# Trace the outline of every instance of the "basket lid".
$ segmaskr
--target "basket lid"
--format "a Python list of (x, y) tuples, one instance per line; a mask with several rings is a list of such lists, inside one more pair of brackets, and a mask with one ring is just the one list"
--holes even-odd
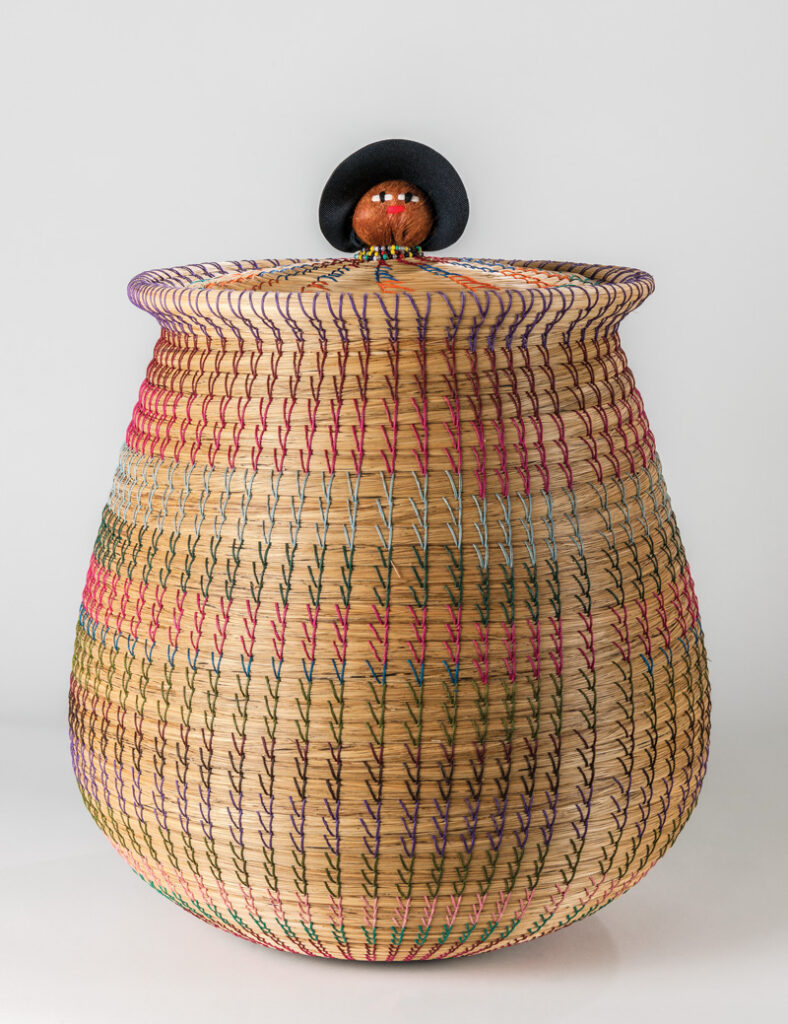
[(386, 316), (398, 316), (406, 307), (422, 318), (442, 307), (450, 317), (469, 315), (474, 308), (480, 316), (540, 325), (541, 330), (551, 333), (579, 329), (585, 321), (614, 324), (643, 301), (655, 287), (651, 275), (635, 268), (578, 263), (422, 256), (365, 262), (353, 257), (301, 260), (248, 260), (197, 264), (146, 271), (131, 280), (127, 292), (133, 304), (153, 315), (165, 329), (192, 331), (194, 327), (246, 331), (301, 317), (311, 323), (323, 316), (340, 316), (346, 299), (362, 318), (369, 299)]
[(542, 289), (571, 286), (596, 285), (592, 278), (572, 270), (563, 270), (543, 264), (529, 265), (516, 261), (416, 255), (398, 259), (392, 246), (392, 258), (367, 262), (351, 256), (297, 261), (285, 264), (214, 275), (194, 283), (199, 288), (262, 292), (402, 293), (421, 294), (433, 292), (448, 293)]

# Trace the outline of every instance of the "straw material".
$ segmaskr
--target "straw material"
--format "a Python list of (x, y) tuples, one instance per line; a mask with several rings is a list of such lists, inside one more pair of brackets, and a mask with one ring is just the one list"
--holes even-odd
[(344, 259), (211, 264), (148, 272), (131, 281), (130, 298), (157, 318), (162, 329), (134, 412), (90, 563), (76, 635), (69, 703), (73, 764), (84, 801), (101, 829), (142, 878), (194, 915), (245, 938), (279, 949), (326, 957), (400, 961), (471, 955), (543, 935), (597, 910), (638, 881), (672, 845), (695, 805), (705, 771), (709, 731), (709, 690), (703, 635), (690, 572), (645, 414), (618, 338), (618, 325), (654, 288), (648, 274), (620, 267), (426, 258), (366, 264)]

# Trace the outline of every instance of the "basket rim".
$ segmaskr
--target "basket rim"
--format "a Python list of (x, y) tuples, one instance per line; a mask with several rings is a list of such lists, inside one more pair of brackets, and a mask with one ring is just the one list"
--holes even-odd
[[(401, 295), (362, 289), (304, 292), (281, 289), (255, 290), (217, 287), (203, 288), (206, 282), (231, 273), (273, 269), (311, 262), (322, 262), (339, 257), (326, 256), (311, 258), (256, 259), (215, 261), (152, 269), (136, 274), (127, 285), (128, 297), (135, 306), (165, 322), (172, 318), (213, 322), (215, 317), (246, 324), (250, 316), (266, 320), (270, 317), (289, 316), (291, 302), (305, 307), (304, 296), (308, 294), (313, 312), (320, 306), (330, 308), (345, 301), (355, 303), (375, 299), (385, 308), (393, 307)], [(539, 315), (554, 307), (565, 313), (616, 305), (624, 316), (654, 291), (654, 279), (648, 272), (632, 267), (569, 261), (480, 257), (475, 262), (578, 274), (590, 278), (591, 282), (574, 282), (553, 288), (498, 287), (492, 294), (510, 306), (517, 300), (524, 306), (527, 297), (540, 296)], [(443, 299), (450, 308), (459, 294), (436, 288), (419, 292), (408, 297), (416, 307), (421, 300)], [(460, 297), (472, 296), (481, 305), (479, 297), (470, 292), (462, 292)]]

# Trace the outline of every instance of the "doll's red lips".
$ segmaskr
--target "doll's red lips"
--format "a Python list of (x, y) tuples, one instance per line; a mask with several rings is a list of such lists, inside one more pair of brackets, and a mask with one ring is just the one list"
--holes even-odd
[(387, 207), (387, 213), (391, 214), (404, 212), (405, 206), (402, 204), (394, 204)]

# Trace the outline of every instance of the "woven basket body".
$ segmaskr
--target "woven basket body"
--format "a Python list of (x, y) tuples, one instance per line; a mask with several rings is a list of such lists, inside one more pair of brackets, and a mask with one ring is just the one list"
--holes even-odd
[[(473, 277), (448, 262), (432, 290), (380, 276), (365, 292), (314, 273), (307, 284), (272, 261), (197, 266), (142, 274), (129, 287), (134, 303), (154, 314), (162, 328), (129, 428), (90, 564), (77, 630), (70, 694), (72, 761), (84, 801), (101, 829), (142, 878), (196, 916), (252, 941), (309, 955), (372, 960), (429, 959), (478, 953), (546, 934), (598, 909), (637, 882), (671, 846), (696, 803), (707, 761), (709, 704), (705, 651), (693, 584), (645, 414), (618, 339), (619, 321), (652, 291), (650, 276), (620, 267), (478, 262)], [(526, 266), (571, 277), (554, 288), (526, 281)]]

